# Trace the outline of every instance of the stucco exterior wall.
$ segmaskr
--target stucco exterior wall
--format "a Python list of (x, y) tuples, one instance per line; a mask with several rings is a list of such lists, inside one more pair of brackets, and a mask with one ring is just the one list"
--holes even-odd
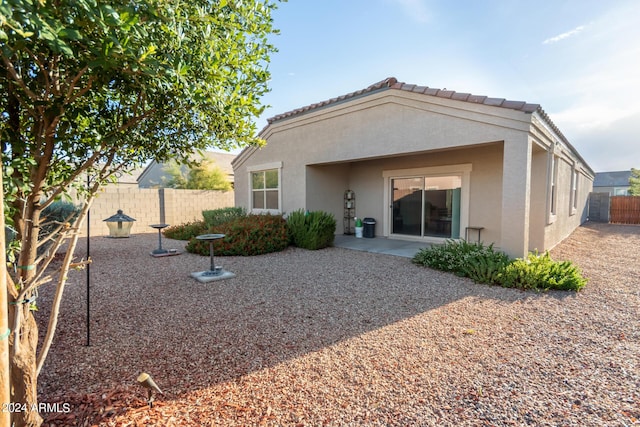
[[(581, 169), (577, 168), (565, 158), (561, 156), (561, 160), (558, 166), (558, 188), (557, 211), (555, 216), (545, 225), (545, 240), (543, 250), (549, 250), (565, 238), (578, 226), (586, 220), (587, 203), (589, 194), (592, 190), (592, 179), (587, 176)], [(571, 196), (572, 184), (572, 170), (577, 169), (578, 185), (577, 190), (577, 209), (573, 209)]]
[(545, 247), (545, 232), (547, 217), (547, 188), (548, 178), (547, 174), (548, 162), (548, 152), (537, 145), (533, 147), (532, 154), (531, 179), (531, 195), (529, 221), (530, 226), (529, 233), (529, 250), (534, 250)]
[[(270, 125), (262, 136), (268, 141), (267, 146), (259, 149), (249, 149), (239, 155), (235, 163), (235, 200), (237, 205), (249, 207), (249, 195), (248, 168), (270, 163), (277, 159), (283, 163), (282, 183), (283, 201), (282, 211), (289, 211), (300, 208), (306, 208), (311, 199), (305, 194), (311, 185), (306, 182), (306, 165), (331, 164), (382, 157), (386, 157), (502, 141), (505, 137), (516, 138), (527, 126), (525, 113), (500, 109), (494, 114), (486, 114), (487, 109), (468, 103), (446, 100), (457, 107), (446, 106), (442, 100), (434, 98), (428, 102), (416, 94), (383, 92), (376, 94)], [(506, 113), (507, 117), (498, 114)]]
[(389, 230), (385, 230), (383, 222), (384, 210), (389, 208), (389, 201), (384, 199), (384, 185), (383, 172), (387, 170), (401, 170), (465, 164), (471, 164), (469, 225), (486, 227), (482, 234), (482, 239), (487, 242), (500, 242), (500, 222), (501, 216), (500, 207), (501, 191), (484, 191), (482, 189), (500, 187), (502, 178), (502, 143), (493, 143), (459, 150), (452, 150), (408, 156), (370, 160), (351, 163), (349, 186), (356, 194), (356, 212), (358, 217), (373, 217), (377, 221), (376, 234), (380, 236), (387, 235)]
[[(481, 106), (460, 101), (443, 100), (411, 93), (384, 91), (360, 99), (271, 124), (263, 136), (267, 139), (272, 147), (266, 147), (259, 151), (269, 150), (272, 154), (279, 150), (287, 158), (294, 158), (298, 161), (303, 160), (307, 164), (331, 163), (406, 153), (421, 152), (517, 138), (520, 133), (528, 130), (529, 115), (519, 111)], [(235, 164), (243, 164), (242, 153)], [(278, 148), (271, 148), (277, 144)]]
[[(470, 164), (468, 218), (465, 224), (484, 227), (482, 241), (491, 243), (515, 256), (523, 256), (528, 250), (549, 248), (570, 233), (581, 221), (581, 213), (570, 215), (559, 207), (569, 205), (571, 172), (560, 166), (558, 180), (558, 211), (553, 221), (549, 221), (549, 182), (548, 153), (558, 138), (550, 129), (541, 124), (541, 119), (520, 111), (422, 95), (410, 92), (385, 90), (271, 123), (260, 135), (267, 140), (267, 145), (260, 149), (248, 148), (235, 159), (235, 205), (251, 208), (249, 173), (263, 166), (281, 162), (281, 212), (288, 212), (298, 209), (323, 210), (333, 213), (338, 223), (337, 232), (342, 233), (343, 193), (347, 188), (356, 192), (356, 216), (377, 219), (376, 234), (380, 236), (389, 234), (389, 224), (385, 210), (389, 209), (384, 171)], [(593, 178), (586, 165), (581, 171), (578, 206), (586, 205), (589, 183)], [(561, 159), (576, 166), (576, 158), (564, 152)], [(464, 228), (459, 232), (464, 238)]]

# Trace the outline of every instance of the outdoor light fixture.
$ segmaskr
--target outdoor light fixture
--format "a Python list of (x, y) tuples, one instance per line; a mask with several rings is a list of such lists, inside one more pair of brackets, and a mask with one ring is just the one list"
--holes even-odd
[(150, 409), (153, 405), (154, 398), (153, 393), (154, 391), (158, 393), (163, 394), (161, 390), (157, 385), (149, 374), (142, 372), (137, 378), (137, 382), (142, 386), (148, 389), (148, 402)]
[(135, 219), (123, 213), (123, 212), (120, 208), (116, 214), (102, 221), (106, 222), (109, 229), (109, 237), (116, 238), (122, 238), (129, 237), (131, 228)]

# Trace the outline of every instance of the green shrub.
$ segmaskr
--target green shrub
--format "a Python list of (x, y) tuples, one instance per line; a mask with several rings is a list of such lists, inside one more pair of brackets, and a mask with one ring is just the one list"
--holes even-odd
[(525, 259), (512, 260), (504, 253), (493, 249), (493, 245), (485, 246), (480, 243), (471, 243), (450, 240), (443, 244), (420, 250), (413, 258), (413, 263), (471, 278), (478, 283), (495, 284), (507, 287), (513, 287), (524, 289), (546, 290), (550, 289), (579, 291), (586, 284), (586, 280), (581, 275), (577, 267), (568, 261), (558, 262), (552, 261), (548, 252), (541, 256), (532, 253)]
[[(67, 223), (72, 224), (79, 214), (81, 209), (72, 203), (61, 201), (55, 201), (44, 209), (41, 214), (41, 225), (39, 233), (39, 240), (47, 239), (49, 237), (53, 239), (57, 237), (53, 234), (60, 229), (61, 224)], [(38, 248), (38, 254), (44, 253), (51, 245), (54, 241), (50, 240)]]
[(431, 247), (420, 250), (413, 258), (413, 262), (417, 264), (444, 271), (452, 272), (461, 276), (467, 276), (470, 261), (486, 258), (501, 262), (506, 255), (493, 249), (493, 245), (485, 246), (481, 243), (469, 243), (465, 241), (447, 240), (443, 245), (434, 245)]
[(531, 254), (525, 259), (518, 259), (507, 266), (501, 280), (501, 284), (506, 287), (515, 287), (523, 289), (531, 289), (546, 290), (550, 289), (561, 290), (571, 290), (578, 291), (584, 287), (587, 281), (582, 276), (578, 268), (569, 261), (565, 261), (557, 262), (552, 260), (547, 251), (543, 255)]
[(40, 237), (51, 234), (59, 227), (61, 223), (72, 223), (80, 213), (81, 209), (72, 203), (61, 201), (55, 201), (43, 210), (41, 216), (41, 220)]
[(470, 278), (478, 283), (491, 284), (500, 284), (504, 270), (512, 260), (505, 253), (493, 250), (491, 246), (473, 256), (468, 258), (466, 264), (462, 266), (462, 271), (463, 275)]
[(163, 230), (165, 237), (173, 239), (182, 240), (188, 240), (195, 236), (207, 233), (207, 224), (203, 221), (195, 221), (187, 223), (168, 227)]
[[(289, 243), (286, 221), (279, 215), (247, 215), (219, 225), (215, 227), (211, 227), (201, 234), (212, 233), (226, 234), (224, 238), (214, 241), (214, 251), (216, 255), (237, 256), (251, 256), (280, 251), (286, 248)], [(188, 252), (209, 256), (209, 243), (192, 237), (186, 247)]]
[(246, 210), (242, 207), (228, 207), (212, 210), (204, 210), (202, 213), (204, 220), (208, 227), (215, 227), (219, 225), (224, 223), (229, 222), (238, 218), (246, 216)]
[(291, 244), (298, 247), (313, 250), (321, 249), (332, 245), (335, 237), (336, 221), (332, 214), (321, 211), (305, 212), (301, 209), (290, 214), (287, 220)]

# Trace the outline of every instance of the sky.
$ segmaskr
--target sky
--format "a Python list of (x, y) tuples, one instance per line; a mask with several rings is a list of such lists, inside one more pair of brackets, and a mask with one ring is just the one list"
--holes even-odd
[(275, 27), (281, 32), (270, 39), (279, 51), (272, 55), (269, 69), (271, 73), (270, 92), (262, 98), (268, 107), (257, 122), (259, 130), (265, 126), (267, 118), (300, 107), (355, 91), (392, 76), (401, 82), (539, 104), (595, 172), (640, 168), (640, 0), (540, 0), (536, 1), (506, 0), (291, 0), (280, 4), (273, 16)]

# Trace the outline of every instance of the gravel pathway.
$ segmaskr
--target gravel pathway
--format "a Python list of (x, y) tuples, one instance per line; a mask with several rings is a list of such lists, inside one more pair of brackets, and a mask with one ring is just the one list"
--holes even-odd
[[(45, 413), (48, 425), (149, 426), (248, 426), (409, 426), (630, 426), (640, 420), (640, 226), (590, 225), (581, 227), (552, 252), (553, 259), (573, 259), (590, 281), (581, 293), (534, 293), (475, 284), (467, 279), (413, 265), (409, 259), (337, 248), (314, 251), (291, 248), (279, 253), (253, 257), (217, 258), (237, 278), (201, 285), (188, 274), (208, 267), (208, 258), (187, 254), (155, 259), (148, 253), (157, 246), (157, 234), (139, 234), (127, 239), (93, 238), (91, 245), (91, 346), (86, 347), (85, 271), (71, 273), (60, 318), (59, 331), (40, 380), (40, 401), (68, 403), (70, 413)], [(149, 409), (144, 392), (134, 381), (142, 371), (150, 373), (164, 392)], [(39, 304), (44, 315), (50, 302), (50, 290), (42, 290)], [(164, 247), (182, 249), (183, 242), (164, 239)]]

